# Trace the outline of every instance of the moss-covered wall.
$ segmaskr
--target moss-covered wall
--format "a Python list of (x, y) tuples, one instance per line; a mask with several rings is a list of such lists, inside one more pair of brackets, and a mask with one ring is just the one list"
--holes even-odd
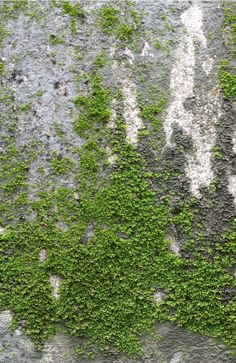
[(197, 362), (236, 362), (236, 324), (235, 275), (236, 229), (235, 211), (236, 189), (235, 154), (236, 150), (235, 105), (236, 78), (235, 73), (236, 10), (234, 2), (182, 1), (138, 1), (0, 0), (0, 129), (0, 196), (0, 328), (0, 362), (84, 362), (90, 358), (98, 362)]

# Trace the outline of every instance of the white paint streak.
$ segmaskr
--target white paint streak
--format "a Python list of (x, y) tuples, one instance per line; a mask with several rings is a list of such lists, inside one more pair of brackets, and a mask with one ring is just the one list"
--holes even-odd
[[(207, 42), (202, 29), (202, 12), (200, 7), (195, 3), (181, 15), (182, 22), (185, 27), (180, 44), (176, 51), (176, 58), (174, 66), (171, 73), (170, 89), (173, 100), (168, 109), (164, 127), (166, 135), (166, 146), (173, 146), (172, 136), (173, 130), (173, 125), (176, 124), (181, 127), (184, 133), (191, 137), (193, 144), (193, 153), (187, 156), (187, 164), (185, 172), (191, 183), (191, 191), (193, 195), (199, 198), (201, 196), (200, 189), (203, 186), (209, 186), (213, 178), (213, 171), (211, 165), (211, 150), (215, 143), (216, 136), (214, 126), (220, 116), (220, 98), (218, 88), (213, 88), (208, 94), (201, 97), (195, 97), (194, 90), (194, 81), (196, 61), (195, 58), (195, 47), (194, 43), (196, 39), (200, 44), (200, 50), (204, 59), (202, 66), (205, 73), (209, 74), (213, 65), (213, 59), (206, 54), (207, 50)], [(194, 113), (185, 108), (185, 103), (189, 98), (193, 98), (198, 101), (196, 112)]]
[(231, 193), (234, 198), (234, 203), (236, 207), (236, 175), (229, 175), (228, 178), (228, 189), (230, 193)]
[(185, 11), (181, 16), (181, 20), (191, 38), (194, 39), (198, 40), (205, 49), (207, 46), (207, 41), (205, 36), (203, 32), (202, 13), (202, 12), (198, 4), (195, 4)]
[(53, 275), (52, 275), (49, 280), (49, 281), (51, 285), (53, 290), (52, 293), (54, 298), (57, 299), (59, 298), (59, 290), (61, 282), (61, 278), (59, 276)]
[(212, 148), (214, 147), (216, 138), (215, 127), (214, 127), (218, 120), (221, 114), (220, 111), (220, 97), (218, 88), (214, 88), (205, 96), (206, 100), (205, 105), (201, 105), (192, 125), (190, 129), (186, 130), (189, 135), (191, 135), (194, 147), (193, 154), (188, 156), (186, 171), (187, 176), (191, 179), (191, 190), (194, 196), (200, 197), (200, 193), (199, 190), (201, 186), (209, 186), (213, 179), (214, 175), (211, 163), (212, 153)]
[(139, 109), (137, 99), (137, 92), (135, 83), (131, 80), (129, 79), (125, 79), (123, 80), (122, 81), (123, 87), (122, 91), (124, 99), (124, 117), (126, 121), (126, 138), (127, 142), (132, 144), (133, 145), (137, 145), (138, 141), (138, 133), (141, 128), (143, 128), (143, 124), (142, 120), (139, 116)]
[[(140, 111), (138, 106), (137, 95), (137, 89), (136, 85), (133, 81), (130, 76), (130, 70), (127, 66), (127, 62), (123, 62), (120, 64), (118, 64), (117, 60), (114, 60), (112, 64), (112, 68), (117, 77), (120, 81), (122, 86), (122, 92), (124, 100), (124, 108), (123, 115), (125, 119), (126, 123), (126, 142), (136, 146), (138, 142), (138, 131), (144, 127), (143, 122), (139, 115)], [(111, 107), (113, 109), (111, 118), (108, 124), (108, 128), (115, 128), (117, 114), (116, 116), (115, 107)], [(126, 48), (123, 54), (129, 56), (129, 63), (132, 64), (135, 58), (133, 54), (129, 48)], [(113, 58), (115, 55), (115, 47), (113, 46), (110, 50), (110, 54)]]

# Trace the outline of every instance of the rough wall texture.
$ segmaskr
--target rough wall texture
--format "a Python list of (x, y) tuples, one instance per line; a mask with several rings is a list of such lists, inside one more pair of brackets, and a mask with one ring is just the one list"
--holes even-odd
[[(84, 362), (207, 363), (236, 362), (235, 281), (235, 227), (234, 222), (236, 199), (235, 153), (236, 149), (235, 94), (225, 96), (220, 86), (219, 65), (222, 59), (229, 59), (231, 67), (235, 66), (232, 53), (230, 24), (223, 24), (224, 6), (231, 9), (234, 3), (222, 4), (220, 0), (137, 0), (132, 4), (126, 1), (93, 0), (85, 1), (16, 1), (0, 0), (0, 13), (1, 141), (1, 206), (0, 329), (0, 362), (9, 363), (17, 362), (60, 363)], [(105, 290), (124, 308), (125, 324), (115, 311), (106, 306), (108, 319), (99, 303), (106, 300)], [(128, 358), (123, 352), (133, 353), (131, 345), (124, 343), (130, 335), (141, 337), (144, 352), (136, 358)], [(135, 164), (122, 178), (121, 198), (116, 197), (117, 178), (109, 180), (110, 175), (122, 174), (125, 166), (122, 161), (130, 157)], [(91, 336), (94, 354), (77, 357), (75, 351)], [(137, 154), (143, 162), (138, 185), (133, 184)], [(140, 200), (139, 212), (143, 210), (147, 217), (128, 221)], [(133, 196), (124, 206), (126, 215), (118, 215), (129, 189)], [(151, 198), (161, 206), (156, 218), (152, 216)], [(110, 245), (105, 239), (115, 241), (108, 255), (99, 260), (101, 250), (109, 251)], [(78, 274), (94, 266), (94, 274)], [(100, 352), (103, 343), (110, 346), (104, 354)], [(138, 230), (137, 224), (147, 225), (146, 231)], [(135, 251), (126, 249), (129, 243), (138, 247)], [(103, 266), (107, 266), (117, 273), (104, 272)], [(124, 22), (129, 28), (119, 25), (119, 18)], [(148, 331), (141, 331), (146, 320)], [(154, 196), (145, 191), (148, 185)], [(86, 313), (79, 321), (83, 308)], [(114, 189), (106, 189), (110, 182)], [(130, 286), (122, 284), (130, 279)], [(151, 243), (159, 238), (163, 242)], [(136, 269), (139, 255), (141, 263)], [(98, 280), (111, 282), (111, 286)], [(103, 342), (101, 335), (108, 336)], [(119, 291), (112, 289), (117, 284)], [(148, 280), (148, 287), (142, 283)]]

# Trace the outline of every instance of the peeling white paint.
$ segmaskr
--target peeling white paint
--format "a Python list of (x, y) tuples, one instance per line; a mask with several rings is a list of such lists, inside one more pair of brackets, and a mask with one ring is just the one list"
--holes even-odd
[(177, 352), (177, 354), (176, 352), (170, 361), (170, 363), (180, 363), (182, 359), (182, 352)]
[(59, 290), (61, 282), (61, 278), (60, 277), (56, 275), (52, 275), (49, 280), (50, 284), (51, 284), (52, 288), (53, 289), (52, 294), (55, 299), (58, 299), (59, 297)]
[(44, 249), (42, 249), (39, 253), (39, 259), (42, 263), (43, 262), (47, 259), (48, 255), (46, 250)]
[(200, 7), (198, 4), (194, 4), (181, 14), (181, 20), (185, 27), (188, 33), (191, 37), (193, 39), (197, 39), (205, 49), (207, 46), (207, 41), (205, 36), (203, 32), (203, 21), (202, 12)]
[(126, 121), (126, 138), (127, 142), (132, 144), (133, 145), (137, 145), (138, 141), (138, 134), (139, 130), (143, 128), (143, 122), (139, 115), (139, 109), (137, 99), (137, 91), (135, 83), (131, 80), (129, 79), (126, 79), (122, 80), (123, 87), (122, 91), (124, 99), (124, 117)]
[[(124, 108), (123, 115), (125, 119), (126, 123), (126, 142), (136, 146), (138, 142), (138, 131), (144, 127), (143, 122), (140, 116), (140, 112), (137, 99), (137, 89), (136, 85), (133, 81), (130, 76), (130, 70), (125, 62), (123, 62), (120, 64), (115, 60), (113, 59), (112, 68), (117, 77), (120, 81), (122, 86), (122, 91), (124, 102)], [(115, 128), (116, 120), (117, 114), (116, 116), (115, 108), (116, 104), (114, 99), (114, 106), (110, 108), (112, 108), (112, 113), (111, 118), (107, 126), (113, 129)], [(134, 56), (130, 49), (126, 48), (123, 54), (128, 56), (131, 64), (134, 60)], [(110, 48), (110, 53), (114, 58), (115, 54), (115, 47)]]
[(211, 90), (205, 97), (205, 105), (201, 105), (196, 116), (193, 120), (194, 121), (190, 129), (183, 128), (191, 137), (193, 141), (193, 154), (189, 155), (187, 159), (186, 173), (191, 181), (191, 190), (193, 195), (197, 197), (201, 196), (199, 190), (201, 186), (209, 186), (213, 179), (214, 175), (211, 163), (212, 153), (212, 149), (215, 145), (216, 137), (215, 126), (221, 114), (220, 110), (221, 106), (220, 96), (218, 87)]
[[(202, 66), (205, 72), (209, 73), (213, 66), (213, 59), (208, 56), (207, 51), (207, 42), (202, 29), (202, 12), (199, 4), (194, 4), (181, 15), (181, 19), (184, 26), (182, 37), (180, 44), (176, 51), (175, 58), (175, 62), (171, 74), (170, 88), (173, 101), (168, 108), (164, 128), (166, 135), (166, 146), (173, 146), (172, 136), (173, 132), (173, 125), (176, 124), (181, 127), (184, 133), (191, 137), (193, 144), (193, 153), (187, 156), (186, 176), (191, 180), (191, 192), (196, 197), (201, 197), (200, 190), (201, 186), (209, 186), (212, 181), (214, 176), (211, 163), (211, 152), (216, 140), (215, 125), (221, 114), (220, 110), (221, 106), (219, 90), (217, 87), (213, 87), (211, 91), (203, 97), (194, 94), (194, 81), (196, 61), (195, 56), (195, 41), (197, 40), (200, 44), (200, 51), (205, 62)], [(194, 113), (185, 108), (185, 102), (192, 97), (196, 102), (196, 109)]]

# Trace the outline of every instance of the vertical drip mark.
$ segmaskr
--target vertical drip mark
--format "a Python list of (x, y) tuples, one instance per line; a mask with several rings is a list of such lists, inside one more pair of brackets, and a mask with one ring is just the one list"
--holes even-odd
[[(209, 186), (214, 176), (211, 164), (211, 152), (216, 140), (215, 125), (220, 116), (220, 106), (221, 106), (218, 87), (214, 86), (207, 94), (203, 94), (194, 89), (194, 83), (196, 63), (195, 50), (195, 40), (199, 43), (200, 48), (199, 53), (202, 69), (206, 75), (210, 74), (214, 62), (207, 52), (207, 40), (203, 33), (202, 12), (200, 6), (196, 2), (181, 15), (181, 20), (184, 26), (184, 29), (180, 43), (175, 54), (175, 62), (171, 74), (170, 88), (172, 101), (167, 111), (167, 116), (164, 124), (164, 128), (166, 136), (166, 146), (174, 146), (173, 137), (173, 125), (176, 124), (181, 127), (184, 133), (190, 137), (192, 141), (193, 147), (192, 153), (187, 156), (187, 164), (185, 170), (186, 176), (191, 180), (191, 191), (194, 196), (200, 198), (200, 188), (203, 186)], [(185, 103), (192, 98), (196, 101), (196, 108), (194, 112), (186, 108)]]

